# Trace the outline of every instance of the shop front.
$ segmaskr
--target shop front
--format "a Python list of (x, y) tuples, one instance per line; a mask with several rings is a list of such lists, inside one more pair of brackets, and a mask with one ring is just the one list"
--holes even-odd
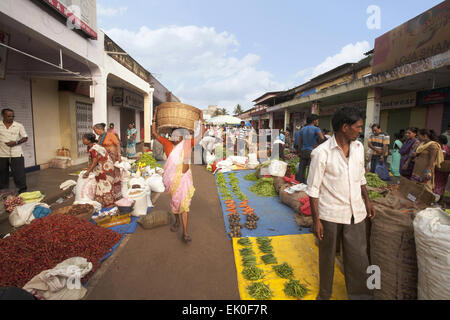
[(450, 123), (450, 87), (446, 87), (428, 91), (419, 92), (418, 97), (418, 106), (424, 107), (427, 109), (426, 128), (428, 129), (432, 129), (438, 134), (439, 134), (447, 130), (448, 126)]

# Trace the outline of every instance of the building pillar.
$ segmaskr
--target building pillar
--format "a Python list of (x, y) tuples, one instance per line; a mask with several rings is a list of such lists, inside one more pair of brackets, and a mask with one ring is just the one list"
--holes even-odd
[(107, 96), (107, 76), (98, 68), (95, 73), (94, 72), (92, 76), (93, 84), (93, 94), (94, 98), (93, 109), (93, 124), (103, 123), (107, 123), (107, 103), (108, 105)]
[(291, 116), (289, 111), (287, 108), (285, 111), (284, 129), (286, 132), (288, 125), (289, 127), (290, 121), (290, 116)]
[(270, 113), (269, 114), (269, 128), (272, 129), (273, 129), (274, 119), (274, 113), (272, 112)]
[(367, 145), (367, 141), (372, 132), (371, 128), (373, 124), (379, 124), (380, 120), (381, 104), (381, 97), (382, 89), (377, 87), (378, 88), (369, 88), (367, 100), (366, 116), (365, 129), (365, 145)]
[(149, 148), (151, 148), (151, 139), (152, 141), (151, 132), (151, 128), (153, 117), (153, 100), (154, 88), (150, 88), (148, 93), (145, 95), (144, 100), (144, 147)]

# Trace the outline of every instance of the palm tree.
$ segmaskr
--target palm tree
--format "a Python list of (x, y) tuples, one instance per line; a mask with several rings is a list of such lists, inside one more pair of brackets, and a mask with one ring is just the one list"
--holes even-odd
[(240, 104), (238, 104), (234, 110), (234, 115), (237, 116), (241, 114), (242, 112), (243, 114), (243, 112), (242, 108)]
[(216, 117), (222, 115), (222, 113), (221, 109), (217, 109), (214, 113), (214, 115), (212, 116)]
[(221, 110), (221, 114), (224, 115), (228, 115), (229, 114), (227, 110), (225, 109), (227, 108), (222, 108)]

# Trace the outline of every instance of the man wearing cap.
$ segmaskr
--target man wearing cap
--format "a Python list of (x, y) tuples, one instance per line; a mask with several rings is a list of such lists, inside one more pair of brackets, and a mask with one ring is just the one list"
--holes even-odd
[(9, 169), (10, 167), (16, 187), (19, 189), (19, 194), (26, 192), (27, 188), (26, 181), (24, 154), (21, 145), (29, 140), (23, 125), (13, 120), (15, 117), (13, 109), (3, 109), (1, 113), (4, 120), (0, 124), (0, 190), (9, 189)]

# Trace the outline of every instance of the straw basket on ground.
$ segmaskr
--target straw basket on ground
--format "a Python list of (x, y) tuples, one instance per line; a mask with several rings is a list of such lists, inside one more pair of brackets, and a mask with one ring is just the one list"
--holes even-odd
[(185, 104), (177, 102), (168, 102), (162, 104), (158, 106), (156, 118), (156, 122), (158, 126), (158, 131), (163, 133), (169, 130), (177, 128), (181, 128), (189, 130), (194, 132), (194, 126), (196, 121), (200, 120), (202, 111), (192, 106)]

